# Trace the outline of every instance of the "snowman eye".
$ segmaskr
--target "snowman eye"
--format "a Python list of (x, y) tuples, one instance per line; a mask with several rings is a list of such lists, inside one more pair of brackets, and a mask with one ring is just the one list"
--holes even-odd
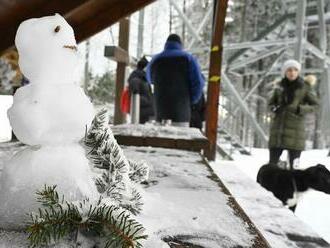
[(59, 25), (55, 27), (54, 32), (56, 32), (56, 33), (60, 31), (60, 26)]

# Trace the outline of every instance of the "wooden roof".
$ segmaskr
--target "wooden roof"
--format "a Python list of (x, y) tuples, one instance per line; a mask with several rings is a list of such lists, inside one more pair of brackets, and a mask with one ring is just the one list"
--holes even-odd
[(0, 53), (13, 46), (16, 31), (20, 23), (25, 20), (30, 18), (51, 15), (58, 13), (65, 17), (75, 31), (77, 42), (80, 42), (102, 30), (118, 21), (122, 18), (132, 13), (156, 0), (0, 0)]

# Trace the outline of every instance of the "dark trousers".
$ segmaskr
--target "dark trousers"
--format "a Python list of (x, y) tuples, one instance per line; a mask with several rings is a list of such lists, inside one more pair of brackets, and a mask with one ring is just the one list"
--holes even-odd
[[(270, 157), (269, 164), (272, 164), (277, 165), (279, 161), (281, 155), (284, 149), (280, 148), (271, 148), (269, 149)], [(291, 171), (293, 168), (293, 162), (296, 158), (300, 158), (302, 150), (293, 150), (289, 149), (288, 151), (289, 157), (289, 162)]]

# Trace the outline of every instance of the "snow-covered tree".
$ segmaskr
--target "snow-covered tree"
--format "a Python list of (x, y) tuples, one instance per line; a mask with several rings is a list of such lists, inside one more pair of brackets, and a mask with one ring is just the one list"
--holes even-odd
[(10, 92), (12, 88), (11, 80), (15, 77), (16, 73), (12, 68), (12, 67), (9, 62), (5, 59), (4, 58), (0, 58), (0, 92)]

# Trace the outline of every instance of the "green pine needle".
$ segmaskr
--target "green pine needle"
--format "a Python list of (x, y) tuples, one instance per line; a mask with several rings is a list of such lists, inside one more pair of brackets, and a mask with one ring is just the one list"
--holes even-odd
[(113, 205), (110, 206), (103, 204), (101, 199), (92, 206), (87, 199), (79, 202), (66, 202), (63, 196), (61, 201), (56, 190), (56, 186), (45, 186), (44, 189), (37, 192), (37, 200), (44, 206), (38, 209), (38, 213), (31, 213), (29, 225), (27, 229), (29, 235), (30, 247), (36, 247), (51, 244), (79, 232), (88, 235), (96, 236), (105, 240), (105, 247), (142, 248), (140, 241), (148, 237), (143, 234), (144, 230), (143, 226), (133, 219), (128, 213)]

